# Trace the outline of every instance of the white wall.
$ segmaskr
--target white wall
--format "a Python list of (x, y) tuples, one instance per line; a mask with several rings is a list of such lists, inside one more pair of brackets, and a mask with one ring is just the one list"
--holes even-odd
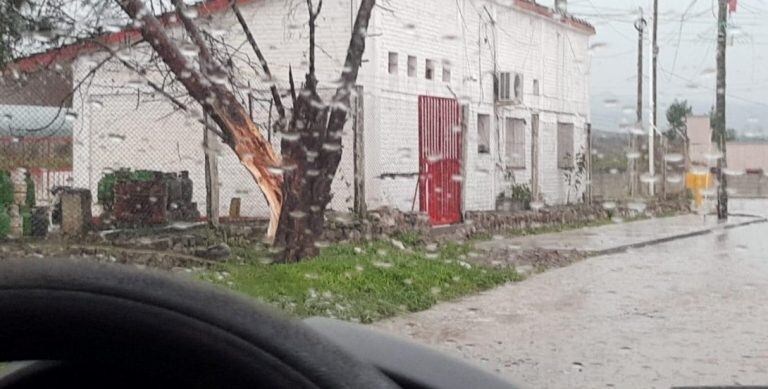
[[(589, 34), (557, 20), (492, 1), (469, 1), (447, 2), (436, 0), (413, 2), (401, 0), (388, 3), (386, 11), (377, 10), (374, 20), (376, 59), (375, 74), (367, 79), (366, 90), (374, 94), (374, 131), (380, 132), (377, 139), (369, 140), (369, 148), (379, 152), (367, 154), (367, 184), (369, 205), (389, 205), (408, 210), (415, 194), (416, 178), (411, 176), (392, 179), (378, 179), (382, 174), (418, 172), (418, 124), (417, 101), (419, 95), (454, 97), (470, 107), (470, 117), (466, 119), (469, 132), (464, 203), (466, 210), (493, 210), (496, 195), (506, 187), (503, 177), (504, 120), (507, 116), (526, 120), (526, 168), (515, 170), (516, 182), (530, 183), (531, 177), (531, 113), (540, 113), (540, 184), (544, 200), (551, 204), (564, 202), (566, 190), (561, 170), (557, 169), (557, 122), (573, 123), (575, 128), (574, 149), (586, 151), (586, 125), (589, 121)], [(524, 100), (522, 105), (498, 108), (494, 118), (493, 87), (494, 54), (497, 70), (524, 73)], [(490, 114), (492, 118), (491, 154), (477, 154), (477, 113)], [(397, 52), (399, 59), (397, 76), (388, 73), (388, 52)], [(425, 80), (425, 59), (435, 60), (435, 80)], [(409, 54), (417, 56), (416, 78), (407, 76)], [(442, 80), (443, 60), (451, 64), (451, 81), (445, 84)], [(533, 79), (539, 80), (541, 95), (533, 96)], [(372, 131), (372, 123), (368, 119), (365, 131)], [(485, 7), (495, 22), (493, 27)]]
[[(469, 106), (465, 206), (465, 210), (485, 210), (494, 208), (496, 194), (503, 192), (504, 117), (526, 119), (526, 168), (516, 171), (517, 182), (531, 181), (531, 113), (540, 113), (540, 184), (546, 203), (563, 203), (565, 190), (561, 172), (557, 167), (556, 146), (557, 121), (574, 123), (576, 150), (586, 145), (585, 124), (589, 122), (589, 67), (588, 46), (589, 35), (565, 23), (493, 1), (393, 0), (374, 11), (366, 42), (367, 46), (358, 83), (364, 87), (365, 123), (364, 143), (366, 200), (370, 209), (387, 205), (410, 211), (415, 195), (418, 167), (418, 95), (454, 98)], [(134, 75), (119, 66), (110, 71), (98, 71), (92, 84), (76, 96), (75, 109), (82, 112), (75, 129), (75, 184), (94, 190), (102, 169), (128, 165), (161, 170), (189, 170), (195, 183), (195, 199), (204, 211), (204, 188), (200, 126), (180, 113), (169, 113), (174, 106), (159, 99), (155, 104), (163, 115), (138, 115), (135, 110), (136, 86), (120, 89)], [(276, 82), (282, 89), (286, 86), (289, 65), (299, 85), (307, 69), (308, 46), (305, 2), (261, 0), (240, 6), (269, 63)], [(330, 95), (342, 70), (352, 24), (359, 0), (326, 1), (317, 26), (317, 64), (319, 84)], [(222, 188), (221, 213), (227, 214), (230, 197), (242, 197), (244, 216), (266, 216), (266, 202), (232, 152), (223, 147), (220, 165)], [(233, 15), (229, 11), (213, 16), (210, 29), (223, 34), (225, 43), (239, 49), (235, 63), (241, 71), (240, 82), (263, 96), (270, 84), (248, 65), (258, 63)], [(494, 52), (498, 70), (524, 73), (525, 100), (521, 106), (498, 108), (498, 121), (493, 115), (493, 86)], [(334, 187), (333, 208), (345, 210), (352, 206), (352, 134), (350, 117), (344, 135), (344, 155)], [(159, 131), (168, 143), (178, 143), (182, 155), (164, 155), (161, 163), (137, 155), (143, 138), (157, 137)], [(492, 114), (491, 154), (477, 154), (476, 123), (478, 113)], [(119, 145), (102, 145), (106, 127), (131, 133)], [(94, 114), (88, 102), (95, 96), (116, 94), (105, 99), (104, 113)], [(388, 75), (388, 52), (399, 53), (399, 75)], [(417, 71), (414, 79), (407, 76), (407, 55), (417, 56)], [(425, 59), (435, 60), (435, 80), (425, 80)], [(92, 59), (88, 56), (79, 60), (75, 75), (84, 76)], [(451, 80), (447, 84), (442, 81), (443, 60), (451, 63)], [(541, 96), (533, 96), (533, 79), (539, 79)], [(483, 8), (487, 7), (496, 24), (494, 28)], [(266, 122), (264, 108), (260, 107), (259, 122)], [(395, 179), (381, 177), (388, 174), (399, 174)], [(272, 142), (279, 147), (279, 137)], [(180, 37), (178, 28), (172, 33)]]
[[(104, 172), (123, 167), (176, 172), (187, 169), (194, 183), (194, 198), (201, 213), (205, 215), (205, 194), (203, 132), (199, 117), (176, 111), (174, 105), (145, 85), (126, 85), (137, 76), (115, 59), (95, 73), (76, 95), (74, 109), (79, 115), (74, 133), (74, 185), (91, 189), (95, 196), (98, 183)], [(240, 7), (269, 63), (277, 85), (286, 88), (290, 64), (297, 84), (302, 84), (307, 67), (308, 47), (306, 21), (306, 7), (291, 8), (290, 2), (261, 0)], [(317, 24), (317, 64), (320, 94), (329, 101), (335, 89), (334, 81), (340, 76), (350, 35), (349, 2), (335, 1), (326, 3)], [(227, 216), (231, 197), (242, 197), (241, 215), (245, 216), (268, 217), (268, 207), (254, 180), (227, 146), (220, 145), (218, 154), (220, 185), (220, 213)], [(235, 56), (235, 62), (242, 72), (237, 82), (251, 86), (255, 95), (267, 95), (270, 84), (247, 64), (259, 64), (231, 10), (197, 22), (203, 28), (221, 35), (230, 48), (242, 48)], [(353, 140), (352, 126), (353, 118), (349, 114), (342, 141), (344, 154), (332, 186), (334, 195), (330, 208), (346, 211), (353, 207), (354, 175), (352, 148)], [(86, 77), (90, 69), (104, 58), (104, 54), (86, 54), (75, 61), (75, 84)], [(142, 44), (137, 50), (121, 50), (128, 58), (145, 63), (152, 49)], [(268, 108), (254, 103), (257, 123), (266, 127)], [(184, 39), (179, 28), (168, 29), (174, 39)], [(150, 73), (147, 77), (159, 84), (163, 81), (159, 73)], [(280, 134), (274, 134), (272, 142), (279, 154)], [(89, 102), (97, 100), (103, 106), (97, 109)], [(290, 98), (285, 98), (284, 103), (290, 109)], [(137, 101), (137, 92), (140, 88), (142, 97)]]

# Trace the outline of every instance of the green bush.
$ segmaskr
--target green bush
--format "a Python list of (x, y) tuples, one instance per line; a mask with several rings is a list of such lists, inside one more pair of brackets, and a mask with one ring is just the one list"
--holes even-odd
[(532, 196), (531, 191), (529, 186), (525, 184), (512, 184), (511, 187), (511, 194), (510, 198), (513, 200), (520, 201), (526, 203), (530, 203)]
[(22, 227), (24, 236), (32, 236), (32, 213), (30, 208), (26, 206), (22, 206), (20, 210), (20, 214), (22, 219)]
[(114, 193), (113, 191), (116, 180), (116, 177), (114, 173), (110, 173), (105, 175), (100, 179), (98, 183), (97, 196), (98, 203), (103, 205), (108, 204), (112, 204), (114, 200)]
[(13, 188), (9, 173), (5, 171), (0, 171), (0, 207), (5, 207), (13, 203)]
[(5, 207), (6, 206), (0, 206), (0, 239), (5, 238), (10, 232), (10, 226), (11, 222), (10, 217)]
[(25, 201), (25, 205), (30, 209), (36, 207), (36, 200), (35, 185), (34, 181), (28, 171), (25, 175), (26, 192)]
[(97, 197), (98, 203), (104, 205), (110, 205), (114, 203), (114, 188), (117, 182), (122, 180), (145, 182), (153, 180), (155, 175), (155, 171), (142, 170), (132, 171), (129, 169), (120, 169), (120, 170), (110, 173), (105, 174), (98, 182)]

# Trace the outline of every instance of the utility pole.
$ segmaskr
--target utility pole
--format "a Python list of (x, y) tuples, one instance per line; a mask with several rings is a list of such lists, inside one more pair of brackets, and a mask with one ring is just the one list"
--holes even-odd
[[(642, 128), (643, 122), (643, 67), (643, 63), (644, 30), (648, 22), (644, 19), (642, 6), (639, 9), (639, 18), (635, 23), (635, 27), (638, 32), (638, 49), (637, 72), (637, 97), (636, 120), (636, 128)], [(638, 173), (638, 157), (630, 160), (630, 177), (629, 187), (630, 197), (634, 197), (637, 193)], [(632, 152), (638, 151), (639, 140), (634, 130), (630, 135), (630, 148)]]
[(717, 56), (716, 107), (714, 129), (716, 136), (715, 138), (721, 155), (717, 162), (717, 176), (719, 184), (717, 194), (717, 208), (718, 220), (727, 220), (728, 209), (727, 178), (724, 172), (726, 165), (726, 59), (727, 25), (728, 0), (718, 0), (718, 21)]
[(657, 44), (658, 26), (658, 0), (653, 0), (653, 8), (651, 42), (651, 53), (652, 57), (651, 66), (651, 89), (650, 93), (651, 115), (649, 130), (648, 150), (649, 156), (649, 174), (653, 180), (649, 182), (649, 196), (655, 196), (655, 160), (656, 156), (655, 149), (655, 141), (657, 125), (657, 66), (658, 48)]

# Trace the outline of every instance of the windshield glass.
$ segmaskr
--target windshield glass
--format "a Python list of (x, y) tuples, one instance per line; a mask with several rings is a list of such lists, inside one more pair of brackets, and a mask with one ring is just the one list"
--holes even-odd
[(538, 0), (13, 0), (0, 3), (0, 259), (90, 261), (162, 272), (239, 293), (298, 319), (320, 316), (357, 323), (431, 347), (484, 368), (523, 387), (579, 388), (768, 385), (763, 363), (767, 345), (756, 324), (768, 318), (761, 291), (767, 288), (768, 140), (765, 84), (768, 4), (761, 1)]

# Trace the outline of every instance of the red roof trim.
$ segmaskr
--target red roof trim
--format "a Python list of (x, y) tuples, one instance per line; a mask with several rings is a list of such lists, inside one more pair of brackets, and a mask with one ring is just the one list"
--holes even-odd
[[(29, 73), (51, 65), (58, 62), (64, 62), (72, 60), (82, 54), (100, 50), (100, 45), (91, 40), (87, 40), (67, 45), (60, 48), (49, 50), (45, 52), (34, 54), (16, 61), (6, 68)], [(105, 44), (109, 45), (118, 44), (128, 44), (141, 38), (140, 30), (132, 28), (94, 38)], [(230, 0), (209, 0), (197, 5), (198, 15), (202, 17), (225, 11), (230, 7)], [(555, 12), (550, 8), (539, 4), (532, 0), (515, 0), (515, 5), (522, 9), (547, 17), (553, 18)], [(570, 16), (564, 15), (561, 21), (573, 27), (592, 35), (596, 33), (594, 26), (584, 20)], [(175, 17), (175, 11), (158, 16), (162, 23), (168, 27), (178, 23)], [(255, 0), (234, 0), (239, 4), (251, 3)]]
[[(58, 62), (64, 62), (72, 60), (82, 54), (97, 51), (102, 47), (92, 40), (97, 40), (102, 44), (110, 45), (117, 44), (128, 44), (139, 40), (141, 36), (140, 29), (132, 28), (113, 33), (103, 35), (99, 37), (74, 43), (19, 59), (10, 65), (7, 69), (15, 69), (22, 72), (31, 72)], [(227, 10), (230, 6), (230, 0), (209, 0), (195, 6), (200, 17), (206, 16)], [(172, 26), (178, 23), (175, 16), (175, 12), (169, 12), (158, 16), (161, 22), (166, 26)], [(248, 3), (254, 0), (236, 0), (238, 4)]]
[[(537, 3), (533, 0), (515, 0), (515, 5), (520, 8), (546, 17), (553, 18), (557, 15), (554, 10), (550, 8)], [(564, 14), (560, 20), (564, 23), (575, 28), (583, 31), (591, 35), (595, 35), (596, 31), (595, 27), (585, 20)]]

